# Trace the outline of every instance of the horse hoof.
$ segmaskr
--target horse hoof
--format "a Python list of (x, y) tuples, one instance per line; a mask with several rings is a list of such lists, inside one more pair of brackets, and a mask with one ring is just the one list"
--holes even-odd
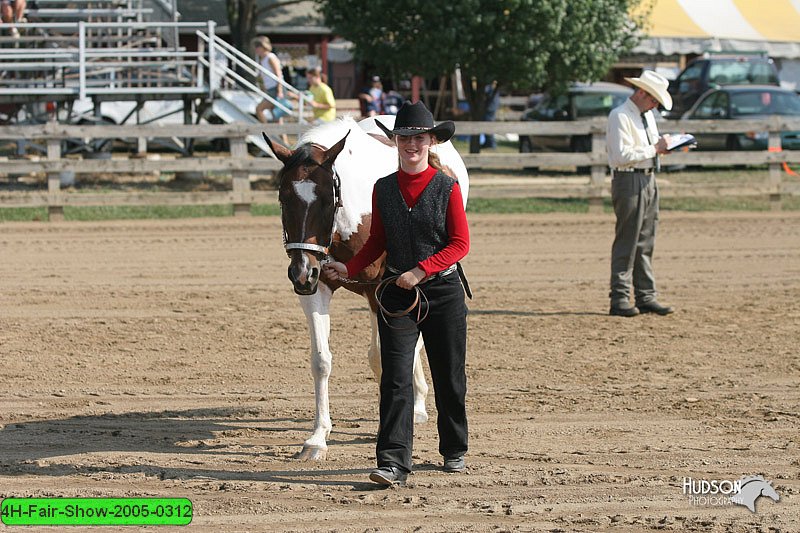
[(323, 449), (316, 447), (304, 447), (296, 456), (297, 459), (303, 461), (321, 461), (326, 459), (327, 453), (327, 449)]
[(426, 411), (415, 411), (414, 414), (414, 422), (417, 424), (423, 424), (427, 422), (429, 417)]

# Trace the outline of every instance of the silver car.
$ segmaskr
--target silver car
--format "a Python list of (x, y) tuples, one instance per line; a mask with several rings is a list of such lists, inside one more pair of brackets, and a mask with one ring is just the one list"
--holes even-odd
[[(520, 120), (532, 120), (545, 122), (554, 121), (575, 121), (607, 116), (612, 109), (622, 104), (634, 91), (630, 87), (608, 82), (596, 82), (591, 84), (577, 83), (570, 86), (567, 94), (547, 95), (534, 107), (525, 111)], [(557, 136), (532, 135), (519, 137), (519, 151), (525, 153), (534, 151), (591, 152), (591, 135), (567, 135)]]

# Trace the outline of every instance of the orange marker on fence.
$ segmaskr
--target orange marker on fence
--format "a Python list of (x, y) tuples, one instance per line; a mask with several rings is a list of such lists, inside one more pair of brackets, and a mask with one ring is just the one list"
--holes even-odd
[[(783, 162), (782, 165), (783, 170), (789, 175), (797, 177), (800, 176), (800, 175), (791, 169), (786, 162)], [(768, 152), (781, 152), (783, 148), (779, 147), (768, 147)]]

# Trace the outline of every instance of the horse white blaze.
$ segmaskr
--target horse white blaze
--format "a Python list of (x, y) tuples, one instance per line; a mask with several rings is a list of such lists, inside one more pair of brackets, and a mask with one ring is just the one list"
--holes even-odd
[[(303, 232), (300, 237), (300, 242), (305, 242), (307, 237), (305, 233), (309, 214), (312, 204), (317, 200), (316, 189), (316, 184), (311, 181), (300, 181), (292, 184), (298, 198), (305, 203), (305, 210), (303, 216), (303, 220), (302, 224)], [(310, 265), (307, 257), (303, 254), (302, 269), (298, 275), (298, 281), (302, 283), (306, 283), (308, 279), (310, 270)]]
[[(311, 206), (317, 198), (315, 191), (316, 187), (316, 183), (309, 181), (304, 181), (300, 182), (294, 182), (293, 187), (299, 199), (303, 201), (306, 205), (302, 225), (304, 232), (306, 227), (309, 212)], [(301, 242), (306, 239), (305, 232), (301, 237)]]

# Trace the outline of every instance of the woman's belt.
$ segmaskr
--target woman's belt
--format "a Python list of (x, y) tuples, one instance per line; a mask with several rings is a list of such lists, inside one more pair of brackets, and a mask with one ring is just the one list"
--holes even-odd
[[(423, 279), (419, 284), (424, 284), (430, 281), (436, 280), (446, 276), (456, 271), (457, 269), (457, 264), (454, 264), (446, 269)], [(400, 270), (393, 267), (387, 264), (386, 268), (389, 272), (395, 275), (402, 275), (405, 271)]]
[[(459, 262), (458, 262), (446, 269), (423, 279), (420, 283), (420, 285), (424, 285), (430, 281), (440, 279), (454, 272), (458, 272), (459, 277), (461, 280), (466, 294), (471, 300), (473, 296), (467, 279)], [(395, 275), (400, 275), (405, 272), (386, 264), (386, 270)]]

